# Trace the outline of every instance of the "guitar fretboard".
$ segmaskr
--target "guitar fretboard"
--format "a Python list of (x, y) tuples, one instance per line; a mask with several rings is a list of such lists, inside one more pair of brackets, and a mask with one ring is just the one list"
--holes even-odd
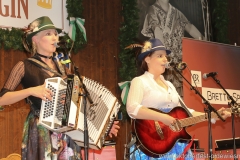
[[(202, 114), (204, 115), (201, 115), (193, 117), (186, 118), (179, 120), (179, 121), (181, 125), (181, 127), (185, 127), (196, 124), (197, 123), (204, 122), (202, 121), (207, 121), (208, 119), (207, 114)], [(218, 118), (218, 117), (213, 111), (211, 114), (212, 119), (213, 118)], [(226, 108), (228, 109), (224, 109), (227, 111), (232, 112), (230, 108)]]

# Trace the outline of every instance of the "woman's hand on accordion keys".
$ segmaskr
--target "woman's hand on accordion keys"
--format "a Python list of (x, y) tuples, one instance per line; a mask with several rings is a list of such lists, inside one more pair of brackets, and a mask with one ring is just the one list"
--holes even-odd
[(53, 94), (51, 90), (45, 87), (45, 82), (44, 84), (39, 86), (33, 87), (31, 89), (30, 94), (33, 96), (40, 98), (45, 101), (48, 100), (52, 100), (52, 96)]
[(114, 122), (111, 129), (109, 133), (109, 137), (113, 138), (112, 137), (113, 134), (116, 138), (119, 128), (120, 130), (120, 126), (118, 125), (119, 123), (119, 121), (114, 121)]

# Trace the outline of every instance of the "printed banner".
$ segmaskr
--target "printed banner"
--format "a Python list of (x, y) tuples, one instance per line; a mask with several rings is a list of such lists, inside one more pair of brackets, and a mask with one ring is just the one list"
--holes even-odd
[[(203, 97), (212, 104), (222, 104), (226, 105), (230, 102), (231, 102), (230, 98), (229, 100), (227, 94), (225, 93), (223, 89), (213, 88), (202, 87), (202, 93)], [(236, 102), (239, 102), (240, 96), (240, 90), (236, 90), (226, 89), (226, 90), (230, 95)]]
[(66, 1), (67, 0), (0, 0), (0, 28), (5, 28), (5, 27), (9, 28), (13, 27), (18, 28), (23, 28), (25, 27), (34, 20), (42, 16), (48, 16), (52, 20), (56, 27), (63, 29), (67, 33), (69, 29), (69, 21), (65, 18), (67, 18)]

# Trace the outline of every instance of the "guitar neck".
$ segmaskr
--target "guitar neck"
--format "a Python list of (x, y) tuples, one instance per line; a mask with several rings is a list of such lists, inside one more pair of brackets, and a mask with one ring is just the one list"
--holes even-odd
[[(202, 121), (207, 121), (208, 119), (207, 114), (203, 114), (203, 115), (196, 116), (187, 118), (181, 119), (179, 121), (181, 125), (181, 127), (185, 127), (193, 125), (197, 123), (204, 122)], [(211, 112), (211, 117), (214, 118), (218, 118), (218, 116), (213, 112)], [(231, 112), (231, 109), (230, 108), (228, 108), (224, 110)]]

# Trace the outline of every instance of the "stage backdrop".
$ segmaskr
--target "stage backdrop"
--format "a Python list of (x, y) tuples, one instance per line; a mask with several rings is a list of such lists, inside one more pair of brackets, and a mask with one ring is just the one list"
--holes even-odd
[[(212, 77), (208, 77), (207, 79), (203, 79), (203, 73), (217, 72), (216, 78), (220, 81), (221, 84), (239, 104), (240, 102), (240, 86), (239, 82), (240, 74), (239, 70), (240, 58), (240, 47), (210, 42), (205, 41), (201, 41), (188, 38), (183, 38), (183, 61), (187, 63), (188, 68), (183, 71), (184, 78), (185, 76), (189, 82), (192, 83), (190, 72), (191, 71), (198, 86), (197, 87), (202, 94), (206, 100), (208, 100), (213, 107), (217, 109), (224, 107), (228, 108), (227, 101), (228, 103), (225, 93), (215, 81)], [(231, 118), (228, 118), (224, 123), (220, 120), (215, 123), (217, 124), (212, 124), (213, 152), (216, 146), (214, 141), (217, 139), (225, 139), (232, 138), (232, 123)], [(184, 101), (188, 107), (195, 109), (195, 110), (203, 112), (204, 110), (205, 104), (202, 103), (202, 99), (192, 90), (190, 90), (190, 86), (184, 79), (183, 83), (184, 95)], [(195, 134), (195, 139), (199, 139), (200, 143), (200, 147), (205, 149), (205, 152), (208, 153), (208, 122), (203, 122), (188, 128), (189, 133), (193, 136)], [(235, 120), (235, 136), (238, 137), (240, 136), (240, 119), (238, 116)], [(188, 67), (190, 70), (189, 72)]]

